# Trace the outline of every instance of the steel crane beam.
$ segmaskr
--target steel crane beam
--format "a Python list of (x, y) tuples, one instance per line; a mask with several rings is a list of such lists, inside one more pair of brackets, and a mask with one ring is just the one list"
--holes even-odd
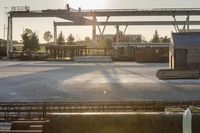
[[(174, 21), (112, 21), (108, 22), (97, 22), (97, 25), (106, 25), (104, 24), (109, 25), (174, 25)], [(92, 22), (81, 23), (77, 22), (79, 23), (73, 22), (55, 22), (55, 25), (58, 26), (88, 26), (92, 25)], [(190, 21), (189, 24), (192, 25), (200, 25), (200, 21)], [(185, 21), (176, 21), (176, 24), (179, 25), (185, 25)]]

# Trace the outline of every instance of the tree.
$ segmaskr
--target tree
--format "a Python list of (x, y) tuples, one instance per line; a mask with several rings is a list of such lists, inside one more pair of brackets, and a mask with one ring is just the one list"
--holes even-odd
[(53, 37), (50, 31), (47, 31), (45, 32), (43, 37), (46, 42), (49, 43), (50, 41)]
[(1, 60), (1, 56), (6, 56), (6, 41), (2, 39), (0, 39), (0, 58)]
[(75, 39), (73, 35), (71, 33), (67, 38), (67, 44), (70, 45), (74, 45), (75, 44), (74, 41)]
[(137, 43), (141, 43), (142, 41), (142, 36), (140, 35), (136, 37), (133, 41), (133, 42)]
[(40, 49), (39, 48), (39, 41), (38, 37), (35, 32), (34, 32), (31, 37), (30, 46), (31, 46), (30, 49), (35, 51), (36, 50)]
[(162, 36), (160, 39), (161, 42), (164, 43), (169, 43), (170, 41), (170, 37), (169, 39), (166, 35), (164, 38)]
[[(116, 38), (118, 35), (119, 42), (123, 42), (123, 41), (125, 37), (124, 33), (122, 31), (118, 31), (120, 32), (116, 33)], [(127, 39), (129, 39), (128, 37)]]
[(64, 45), (65, 43), (64, 35), (63, 37), (62, 31), (61, 31), (57, 40), (58, 45)]
[(105, 46), (103, 47), (110, 48), (112, 47), (112, 40), (108, 38), (106, 40), (105, 38), (104, 44), (105, 42)]
[(145, 37), (142, 36), (142, 43), (148, 43), (148, 42)]
[(85, 42), (91, 42), (91, 41), (90, 37), (85, 37)]
[(25, 29), (25, 30), (21, 36), (22, 36), (23, 44), (24, 44), (23, 51), (29, 51), (29, 52), (38, 50), (39, 48), (39, 40), (37, 35), (36, 34), (36, 33), (29, 29)]
[(159, 39), (158, 31), (156, 30), (153, 36), (153, 39), (150, 41), (155, 43), (160, 42), (160, 37)]
[(85, 37), (85, 45), (91, 45), (92, 43), (92, 39), (91, 41), (90, 37)]
[(123, 36), (121, 41), (124, 42), (133, 42), (133, 39), (131, 37), (124, 35)]
[(0, 45), (6, 45), (6, 40), (0, 39)]

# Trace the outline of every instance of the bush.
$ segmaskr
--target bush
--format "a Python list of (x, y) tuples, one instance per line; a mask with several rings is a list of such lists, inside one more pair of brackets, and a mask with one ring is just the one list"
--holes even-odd
[(6, 40), (0, 39), (0, 58), (6, 56)]

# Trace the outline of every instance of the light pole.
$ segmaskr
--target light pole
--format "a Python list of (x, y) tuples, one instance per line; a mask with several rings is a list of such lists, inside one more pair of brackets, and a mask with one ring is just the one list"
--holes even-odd
[(3, 29), (4, 29), (3, 32), (3, 38), (5, 41), (6, 37), (5, 39), (6, 35), (6, 30), (7, 28), (5, 23), (7, 22), (5, 20), (7, 20), (8, 14), (8, 7), (4, 7), (4, 22)]
[(4, 23), (3, 27), (4, 31), (3, 29), (3, 38), (5, 41), (6, 37), (5, 39), (6, 33), (6, 29), (7, 29)]

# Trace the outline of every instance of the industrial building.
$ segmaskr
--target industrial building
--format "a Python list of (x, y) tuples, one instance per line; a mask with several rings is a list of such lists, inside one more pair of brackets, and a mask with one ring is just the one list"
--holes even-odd
[(169, 50), (169, 54), (170, 56), (169, 60), (170, 64), (169, 64), (171, 69), (200, 69), (200, 32), (182, 32), (178, 33), (172, 33), (172, 38)]
[(169, 43), (117, 43), (119, 44), (113, 43), (114, 48), (116, 49), (117, 53), (114, 58), (114, 60), (118, 60), (119, 61), (124, 60), (128, 61), (145, 62), (168, 62), (169, 48)]
[[(125, 34), (127, 35), (122, 35), (124, 36), (120, 38), (120, 40), (121, 42), (123, 38), (127, 38), (130, 44), (131, 43), (135, 43), (133, 42), (137, 43), (141, 43), (142, 39), (141, 40), (142, 36), (143, 35), (137, 34)], [(116, 35), (114, 34), (106, 34), (102, 35), (96, 35), (97, 40), (101, 40), (102, 38), (102, 37), (106, 39), (109, 39), (113, 41), (116, 41)]]

